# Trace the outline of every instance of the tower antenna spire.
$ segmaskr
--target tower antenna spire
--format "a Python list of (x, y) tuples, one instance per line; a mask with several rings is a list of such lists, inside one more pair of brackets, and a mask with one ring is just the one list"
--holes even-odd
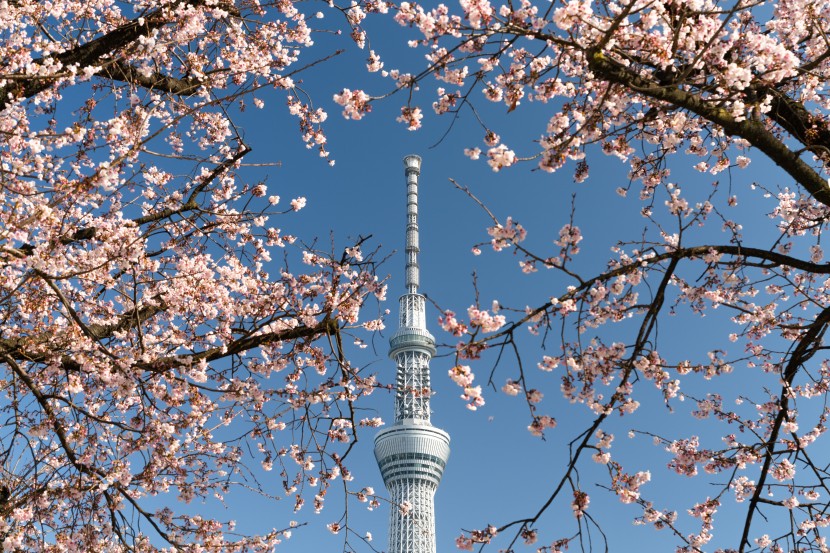
[(404, 158), (407, 192), (407, 210), (406, 243), (405, 253), (406, 257), (406, 288), (410, 294), (417, 294), (420, 274), (418, 262), (419, 244), (419, 231), (417, 219), (418, 213), (418, 179), (420, 175), (421, 158), (416, 155), (409, 155)]
[(400, 297), (400, 313), (398, 329), (391, 338), (389, 355), (396, 363), (395, 423), (375, 436), (375, 455), (392, 502), (389, 531), (389, 553), (436, 553), (434, 497), (450, 454), (448, 433), (431, 425), (430, 399), (431, 395), (429, 365), (431, 358), (436, 352), (434, 339), (426, 327), (426, 301), (424, 296), (418, 293), (420, 275), (418, 261), (419, 248), (418, 209), (418, 183), (422, 159), (416, 155), (408, 155), (404, 159), (407, 193), (406, 255), (405, 282), (407, 292)]

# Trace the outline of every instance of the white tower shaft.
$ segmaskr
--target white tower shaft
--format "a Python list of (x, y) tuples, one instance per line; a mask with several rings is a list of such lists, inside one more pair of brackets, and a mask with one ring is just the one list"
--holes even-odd
[(417, 220), (418, 210), (418, 178), (420, 174), (420, 159), (415, 156), (409, 156), (404, 160), (406, 166), (407, 200), (406, 252), (406, 287), (409, 294), (417, 294), (419, 283), (419, 269), (417, 256), (419, 252), (419, 232)]
[(395, 423), (378, 434), (375, 440), (375, 455), (393, 504), (390, 516), (389, 541), (389, 553), (436, 553), (435, 535), (434, 496), (449, 457), (449, 435), (430, 424), (430, 395), (429, 363), (435, 352), (434, 339), (426, 328), (426, 300), (419, 294), (418, 237), (418, 182), (421, 160), (418, 156), (410, 155), (405, 158), (407, 194), (406, 259), (406, 294), (400, 298), (400, 316), (398, 329), (390, 340), (390, 357), (396, 361)]

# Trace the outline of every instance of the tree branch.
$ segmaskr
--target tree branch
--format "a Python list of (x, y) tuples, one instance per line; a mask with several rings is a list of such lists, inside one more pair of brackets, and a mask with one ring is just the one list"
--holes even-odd
[(586, 54), (590, 69), (602, 79), (621, 85), (649, 98), (670, 104), (676, 107), (688, 110), (721, 127), (727, 134), (743, 138), (760, 150), (795, 179), (800, 184), (820, 203), (830, 207), (830, 187), (827, 180), (776, 137), (759, 122), (750, 120), (737, 121), (728, 111), (707, 102), (699, 96), (679, 88), (663, 86), (638, 75), (601, 52), (590, 50)]
[(200, 80), (193, 78), (180, 79), (166, 75), (156, 71), (152, 72), (149, 76), (144, 74), (133, 66), (121, 60), (116, 60), (103, 66), (101, 73), (111, 79), (139, 85), (145, 88), (182, 96), (186, 96), (194, 94), (202, 84)]
[[(584, 281), (558, 298), (560, 302), (576, 297), (579, 293), (588, 289), (596, 283), (606, 281), (612, 278), (639, 270), (643, 267), (643, 263), (650, 265), (655, 265), (667, 260), (695, 258), (704, 256), (712, 252), (720, 254), (750, 258), (757, 258), (774, 264), (778, 266), (785, 266), (806, 271), (817, 274), (830, 274), (830, 264), (819, 264), (806, 261), (772, 251), (755, 248), (731, 245), (712, 245), (681, 248), (644, 259), (638, 259), (628, 264), (607, 271), (593, 278)], [(523, 317), (510, 324), (502, 330), (486, 337), (486, 341), (492, 342), (509, 335), (548, 309), (552, 307), (552, 303), (548, 302), (530, 311)]]
[[(123, 25), (105, 34), (86, 43), (57, 54), (34, 60), (33, 64), (42, 65), (47, 63), (59, 67), (75, 66), (77, 68), (93, 67), (102, 65), (106, 58), (143, 36), (148, 36), (155, 30), (173, 22), (168, 12), (175, 6), (170, 5), (134, 19)], [(22, 98), (29, 98), (50, 87), (55, 81), (55, 77), (50, 75), (17, 75), (12, 77), (10, 83), (0, 88), (0, 111), (11, 103)], [(121, 80), (118, 71), (122, 70), (121, 76), (130, 77), (135, 70), (123, 63), (124, 67), (112, 69), (116, 79)], [(202, 4), (201, 0), (183, 0), (183, 4), (196, 6)], [(158, 82), (157, 86), (166, 84), (173, 88), (174, 82)], [(142, 83), (131, 79), (130, 82)], [(190, 91), (186, 86), (182, 89)]]
[(774, 449), (783, 423), (788, 416), (789, 400), (788, 394), (796, 374), (801, 366), (813, 356), (817, 350), (816, 346), (830, 321), (830, 307), (821, 310), (816, 319), (798, 341), (783, 372), (783, 382), (780, 394), (780, 402), (779, 409), (766, 442), (764, 460), (756, 486), (748, 507), (739, 548), (739, 553), (743, 553), (747, 547), (753, 547), (749, 540), (749, 534), (753, 518), (757, 508), (775, 453)]
[(250, 147), (243, 145), (232, 157), (227, 159), (213, 169), (193, 190), (190, 194), (187, 201), (178, 208), (167, 208), (158, 212), (149, 214), (145, 216), (133, 219), (133, 224), (140, 225), (160, 220), (197, 208), (198, 204), (196, 200), (199, 194), (203, 192), (209, 184), (251, 151)]
[(228, 357), (267, 344), (276, 342), (296, 340), (304, 338), (314, 338), (321, 335), (332, 335), (339, 332), (339, 325), (335, 319), (326, 318), (317, 325), (312, 327), (306, 326), (301, 326), (282, 331), (259, 334), (245, 337), (233, 341), (223, 346), (213, 348), (203, 351), (186, 355), (173, 356), (157, 359), (148, 363), (139, 363), (135, 365), (141, 368), (153, 371), (166, 370), (186, 363), (204, 360), (208, 362)]

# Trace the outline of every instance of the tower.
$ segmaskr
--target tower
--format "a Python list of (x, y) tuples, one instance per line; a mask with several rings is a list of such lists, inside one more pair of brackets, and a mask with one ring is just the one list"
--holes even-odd
[(375, 455), (385, 484), (391, 496), (392, 506), (390, 516), (388, 553), (436, 553), (434, 497), (449, 456), (449, 434), (430, 424), (430, 386), (429, 363), (436, 350), (433, 336), (426, 329), (426, 298), (419, 294), (418, 237), (418, 178), (420, 174), (421, 158), (415, 155), (404, 157), (407, 191), (406, 260), (406, 292), (399, 300), (400, 312), (398, 329), (391, 338), (389, 355), (397, 364), (394, 416), (394, 424), (380, 432), (375, 439)]

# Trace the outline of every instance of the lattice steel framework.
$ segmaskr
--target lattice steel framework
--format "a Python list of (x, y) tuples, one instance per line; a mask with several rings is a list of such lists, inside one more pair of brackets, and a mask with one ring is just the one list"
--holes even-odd
[(395, 423), (379, 433), (375, 440), (375, 455), (393, 504), (390, 516), (389, 539), (389, 553), (436, 553), (435, 532), (434, 496), (449, 457), (449, 434), (430, 424), (430, 386), (429, 363), (435, 352), (434, 337), (426, 330), (426, 300), (419, 292), (417, 198), (421, 159), (411, 154), (404, 159), (407, 187), (406, 264), (406, 293), (400, 299), (400, 316), (398, 329), (390, 340), (390, 357), (396, 361)]

